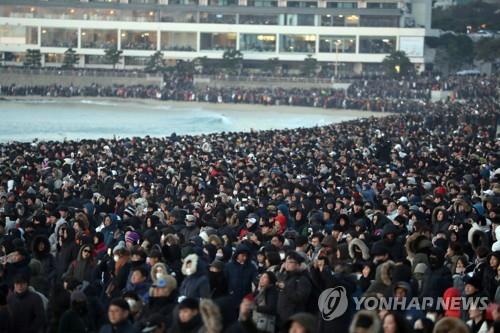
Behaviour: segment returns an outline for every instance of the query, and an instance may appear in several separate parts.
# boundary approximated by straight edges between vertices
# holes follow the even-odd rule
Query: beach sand
[[[174,101],[165,101],[153,99],[128,98],[108,97],[54,97],[32,96],[15,96],[13,97],[4,97],[4,101],[25,100],[41,100],[76,101],[80,100],[101,101],[111,101],[117,103],[127,104],[128,102],[136,104],[140,104],[158,106],[171,106],[177,108],[187,108],[185,109],[201,108],[214,111],[224,111],[248,113],[249,112],[262,112],[270,111],[293,115],[309,114],[322,115],[333,115],[341,117],[354,117],[358,118],[375,117],[384,117],[392,114],[385,112],[377,112],[342,109],[328,109],[312,107],[294,106],[283,106],[252,104],[218,103],[196,102]],[[2,101],[0,99],[0,106]],[[163,110],[159,108],[156,110]]]

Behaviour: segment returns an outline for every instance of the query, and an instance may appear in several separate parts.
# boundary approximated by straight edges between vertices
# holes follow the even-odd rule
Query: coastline
[[[220,111],[233,112],[245,114],[249,112],[262,112],[269,111],[292,115],[300,115],[305,113],[319,115],[333,115],[341,117],[353,117],[357,118],[382,117],[392,115],[395,113],[353,110],[349,109],[328,109],[316,107],[263,105],[259,104],[241,104],[197,102],[177,101],[170,100],[166,101],[151,99],[108,97],[86,97],[82,96],[70,97],[56,97],[34,96],[1,96],[0,102],[28,101],[45,100],[70,101],[79,101],[83,100],[105,102],[107,101],[126,104],[130,101],[136,104],[142,104],[146,106],[167,106],[190,109],[200,107],[212,111]],[[163,111],[159,107],[158,111]]]

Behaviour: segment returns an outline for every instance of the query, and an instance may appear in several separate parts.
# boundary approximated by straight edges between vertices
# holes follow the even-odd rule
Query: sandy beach
[[[246,112],[272,111],[294,115],[314,114],[323,115],[335,115],[343,117],[347,116],[352,117],[384,117],[392,114],[385,112],[376,112],[342,109],[328,109],[311,107],[295,106],[279,106],[271,105],[269,106],[257,104],[240,104],[218,103],[196,102],[172,101],[166,101],[151,99],[129,98],[105,97],[54,97],[32,96],[17,96],[15,97],[4,97],[3,101],[8,101],[25,100],[29,101],[40,100],[48,101],[52,100],[57,101],[77,101],[81,100],[102,101],[111,101],[123,104],[131,103],[158,106],[171,106],[177,108],[183,108],[190,109],[199,107],[204,109],[216,111]],[[2,101],[0,100],[0,108]]]

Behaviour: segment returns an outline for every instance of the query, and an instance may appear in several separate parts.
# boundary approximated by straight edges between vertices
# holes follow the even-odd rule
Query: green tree
[[[41,67],[41,55],[40,50],[36,49],[27,49],[24,62],[24,66],[27,67]]]
[[[195,63],[194,61],[190,61],[180,60],[176,62],[176,69],[179,74],[188,75],[193,75],[195,72]]]
[[[467,29],[467,26],[471,26],[473,30],[481,29],[500,30],[500,21],[498,17],[498,11],[500,8],[499,4],[493,4],[480,1],[473,1],[465,5],[452,6],[446,9],[434,9],[432,15],[432,28],[439,29],[446,31],[453,31],[459,33],[465,33]]]
[[[118,50],[116,47],[112,47],[110,48],[105,50],[105,55],[106,63],[110,64],[114,67],[112,68],[115,69],[117,64],[120,62],[120,59],[123,52],[122,50]]]
[[[474,45],[471,38],[464,34],[447,33],[438,38],[431,38],[427,40],[427,44],[432,47],[436,48],[435,66],[441,69],[443,72],[459,70],[463,66],[472,63],[474,56]]]
[[[64,53],[64,57],[63,61],[62,68],[74,68],[76,64],[77,65],[79,61],[79,57],[76,52],[76,51],[71,48],[68,48]]]
[[[385,57],[382,63],[385,69],[385,73],[390,76],[396,76],[394,77],[404,76],[411,73],[413,70],[413,66],[409,59],[404,51],[394,51]]]
[[[242,66],[243,59],[243,55],[241,51],[234,49],[227,49],[223,54],[221,67],[226,71],[231,74],[237,74],[240,70]]]
[[[198,57],[193,60],[195,71],[204,74],[210,74],[210,68],[213,72],[213,67],[210,67],[210,61],[207,56],[202,56],[204,57]]]
[[[302,66],[302,71],[303,75],[308,76],[310,77],[315,75],[317,71],[318,67],[318,64],[317,59],[313,58],[312,55],[308,55],[304,60]]]
[[[163,54],[161,51],[157,51],[149,57],[147,64],[146,62],[145,70],[148,72],[157,72],[163,70],[165,66]]]
[[[492,62],[500,58],[500,38],[483,38],[477,42],[475,46],[476,55],[476,59],[488,62]]]
[[[275,57],[273,58],[269,58],[264,64],[264,70],[269,73],[274,74],[278,73],[281,69],[280,67],[280,63],[279,58]]]

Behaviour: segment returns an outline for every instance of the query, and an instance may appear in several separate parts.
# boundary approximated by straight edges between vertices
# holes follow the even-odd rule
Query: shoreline
[[[84,100],[105,102],[106,101],[122,103],[126,105],[129,101],[136,104],[142,104],[146,106],[169,106],[190,109],[198,107],[202,107],[207,110],[214,111],[228,111],[245,113],[252,112],[261,112],[270,111],[293,115],[301,115],[304,113],[320,115],[333,115],[341,117],[345,117],[368,118],[373,117],[378,118],[393,115],[395,113],[383,112],[366,111],[347,109],[341,109],[313,107],[300,106],[251,104],[239,103],[220,103],[198,102],[181,101],[133,98],[105,97],[87,97],[83,96],[67,97],[26,96],[1,96],[0,102],[31,101],[41,100],[72,101],[80,101]],[[158,111],[166,111],[159,108]]]

